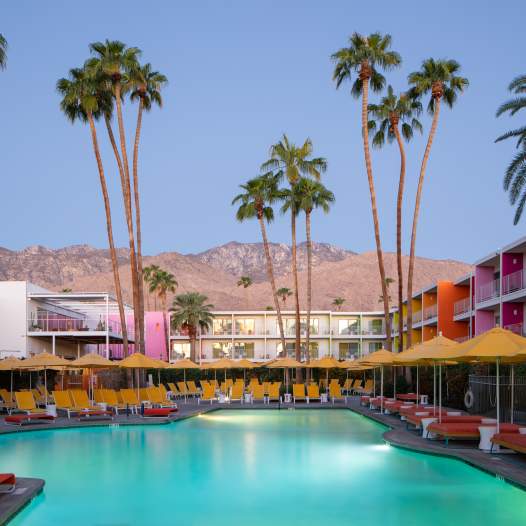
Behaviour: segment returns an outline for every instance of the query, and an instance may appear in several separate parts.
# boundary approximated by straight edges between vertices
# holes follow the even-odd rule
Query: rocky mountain
[[[265,255],[262,243],[241,243],[233,241],[228,243],[191,256],[201,262],[225,271],[235,276],[250,276],[254,282],[262,282],[267,280]],[[313,265],[317,266],[325,262],[333,262],[340,261],[355,253],[326,243],[318,243],[312,242],[312,255]],[[291,259],[291,247],[285,244],[271,243],[270,248],[276,276],[284,275],[289,272]],[[306,269],[306,243],[299,243],[298,248],[298,267],[300,271]]]
[[[197,291],[206,294],[216,309],[264,309],[273,303],[267,279],[262,245],[258,243],[245,244],[232,242],[198,254],[183,255],[175,252],[169,252],[143,258],[146,265],[154,263],[173,273],[179,284],[178,292]],[[39,246],[28,247],[20,251],[14,251],[0,247],[0,280],[27,280],[52,290],[67,288],[80,291],[114,291],[109,251],[84,245],[78,245],[54,250]],[[378,300],[380,293],[376,252],[367,252],[358,254],[320,242],[314,246],[313,289],[313,307],[317,309],[329,309],[334,298],[340,296],[346,299],[344,310],[379,310],[381,306]],[[470,265],[457,261],[416,258],[414,291],[441,279],[452,280],[464,275],[471,269]],[[287,245],[273,244],[272,249],[278,287],[293,287],[289,269],[290,249]],[[120,274],[125,298],[131,302],[131,284],[127,250],[119,249]],[[298,256],[301,304],[305,305],[306,262],[305,247],[301,246]],[[386,275],[396,279],[396,258],[394,253],[385,253]],[[254,282],[248,289],[236,286],[240,275],[250,275]],[[153,310],[155,299],[149,294],[146,299],[147,307]],[[396,281],[391,286],[391,297],[396,301]],[[289,299],[284,308],[293,308]],[[404,256],[404,265],[407,269],[408,258]]]

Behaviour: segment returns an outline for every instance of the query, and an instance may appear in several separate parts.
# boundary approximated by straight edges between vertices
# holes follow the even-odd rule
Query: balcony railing
[[[28,320],[28,332],[107,332],[106,320],[99,318],[77,318],[55,317],[47,317],[45,318]],[[110,333],[122,335],[122,327],[119,321],[110,319],[108,322],[108,329]],[[128,335],[132,336],[133,329],[128,326]]]
[[[424,320],[428,320],[437,317],[437,304],[435,304],[424,308],[423,314]]]
[[[519,270],[502,277],[502,294],[507,294],[521,290],[523,290],[526,286],[525,276],[524,270]]]
[[[501,280],[497,279],[482,285],[477,289],[476,299],[477,303],[480,303],[498,297],[500,293],[500,281]]]
[[[504,329],[510,330],[512,332],[519,335],[523,336],[524,334],[524,330],[523,323],[515,323],[513,324],[509,324],[504,326]]]
[[[413,323],[418,323],[422,321],[422,311],[420,310],[418,310],[413,312],[412,319]]]
[[[471,302],[469,297],[466,297],[454,303],[454,314],[455,316],[470,312],[471,308]]]
[[[362,329],[362,335],[375,335],[379,336],[385,334],[385,328],[382,324],[382,326],[372,326],[366,327]]]

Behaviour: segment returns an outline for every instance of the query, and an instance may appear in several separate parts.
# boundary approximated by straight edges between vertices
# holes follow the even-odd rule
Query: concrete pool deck
[[[390,445],[418,452],[444,456],[462,461],[526,490],[526,455],[503,453],[490,454],[479,450],[475,441],[451,441],[448,447],[441,441],[423,439],[418,433],[406,429],[406,425],[397,416],[381,414],[361,406],[358,397],[349,397],[346,403],[340,402],[335,404],[327,403],[323,404],[317,403],[292,405],[273,403],[266,405],[261,403],[247,404],[233,403],[229,404],[205,403],[198,405],[196,401],[179,402],[179,412],[170,418],[144,418],[134,415],[120,415],[111,420],[100,420],[92,419],[81,421],[60,417],[52,424],[35,424],[19,426],[5,424],[1,419],[0,434],[11,434],[30,431],[78,428],[100,426],[153,425],[165,425],[190,417],[216,410],[259,410],[272,409],[276,410],[341,409],[351,410],[390,428],[383,435],[384,440]],[[0,496],[0,524],[3,524],[29,502],[41,491],[45,482],[40,479],[18,479],[17,490],[27,488],[17,493]]]

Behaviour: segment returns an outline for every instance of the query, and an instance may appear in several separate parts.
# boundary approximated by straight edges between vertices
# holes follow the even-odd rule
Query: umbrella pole
[[[396,369],[394,365],[393,366],[393,397],[396,401]]]
[[[416,404],[418,407],[420,398],[419,393],[419,365],[417,365],[416,368],[416,379],[417,393],[417,397]]]
[[[514,366],[512,363],[511,368],[511,410],[510,421],[513,425],[514,419]]]
[[[496,370],[497,376],[496,386],[497,388],[497,433],[500,433],[500,375],[499,371],[500,367],[500,358],[497,358],[497,372]]]
[[[376,397],[376,368],[373,368],[373,397]]]
[[[443,365],[439,364],[439,423],[441,423],[442,415],[442,379],[441,372],[442,366]]]
[[[45,392],[45,403],[47,407],[47,379],[46,368],[44,368],[44,374]]]
[[[187,402],[187,395],[186,378],[186,369],[183,369],[183,374],[185,389],[185,405]]]
[[[436,364],[437,363],[433,362],[433,416],[436,416]]]
[[[11,374],[10,391],[11,399],[12,401],[13,385],[13,369],[11,369]]]
[[[383,396],[383,387],[384,371],[384,367],[382,364],[381,369],[381,414],[383,414],[383,401],[384,403]]]

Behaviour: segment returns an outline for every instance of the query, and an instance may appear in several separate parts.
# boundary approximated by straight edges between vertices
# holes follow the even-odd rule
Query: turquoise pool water
[[[39,431],[0,437],[0,465],[2,471],[12,471],[20,475],[46,478],[45,491],[15,518],[11,525],[141,526],[146,525],[266,525],[361,525],[366,526],[423,525],[440,526],[494,524],[499,526],[524,524],[526,519],[526,493],[508,484],[458,461],[409,452],[384,445],[381,436],[385,429],[363,417],[344,410],[252,411],[226,410],[164,426],[148,426]]]

